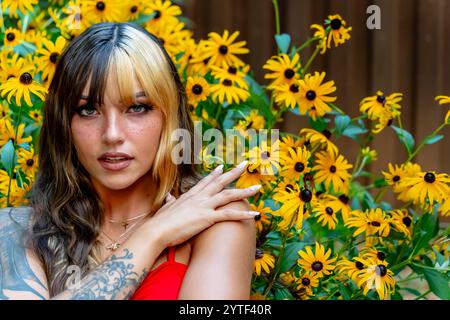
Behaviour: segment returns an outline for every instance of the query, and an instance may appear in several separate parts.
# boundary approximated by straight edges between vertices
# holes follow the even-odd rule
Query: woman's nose
[[[104,125],[103,134],[102,138],[104,143],[109,144],[113,144],[122,143],[125,137],[124,135],[123,124],[121,120],[120,113],[112,112],[104,116]]]

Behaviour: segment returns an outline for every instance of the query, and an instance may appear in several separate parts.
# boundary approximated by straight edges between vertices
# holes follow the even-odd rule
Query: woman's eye
[[[129,109],[133,111],[133,113],[144,113],[148,111],[154,109],[150,106],[145,104],[137,104],[139,105],[134,105],[129,108]]]
[[[80,116],[87,117],[95,115],[96,114],[94,113],[98,111],[94,108],[89,106],[82,106],[77,109],[77,112]]]

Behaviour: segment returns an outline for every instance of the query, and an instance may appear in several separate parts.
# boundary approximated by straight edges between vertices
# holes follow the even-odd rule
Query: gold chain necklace
[[[147,212],[149,213],[146,213],[130,218],[119,221],[108,218],[105,218],[111,223],[121,224],[124,228],[126,230],[130,223],[131,222],[142,217],[144,217],[150,214],[152,212]]]

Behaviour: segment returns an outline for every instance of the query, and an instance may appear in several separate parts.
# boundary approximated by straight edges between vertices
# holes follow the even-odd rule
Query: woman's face
[[[78,110],[73,117],[71,123],[71,128],[74,144],[77,151],[78,159],[88,172],[94,185],[113,190],[120,190],[130,186],[143,176],[151,177],[151,168],[158,149],[162,127],[162,114],[159,108],[153,107],[137,81],[135,81],[136,104],[126,105],[120,101],[117,84],[113,81],[108,81],[102,106],[87,106],[88,85],[79,101]]]

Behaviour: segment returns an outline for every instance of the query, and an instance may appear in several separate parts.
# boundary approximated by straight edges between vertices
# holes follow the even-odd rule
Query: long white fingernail
[[[223,169],[224,165],[222,164],[220,165],[213,170],[214,173],[222,173],[223,171]]]
[[[261,186],[259,183],[258,185],[254,185],[247,188],[252,191],[256,191],[260,189],[261,187]]]
[[[248,211],[248,213],[249,215],[254,216],[260,215],[260,212],[256,211]]]
[[[244,161],[240,163],[240,164],[236,167],[240,169],[245,168],[248,162],[248,160],[244,160]]]

